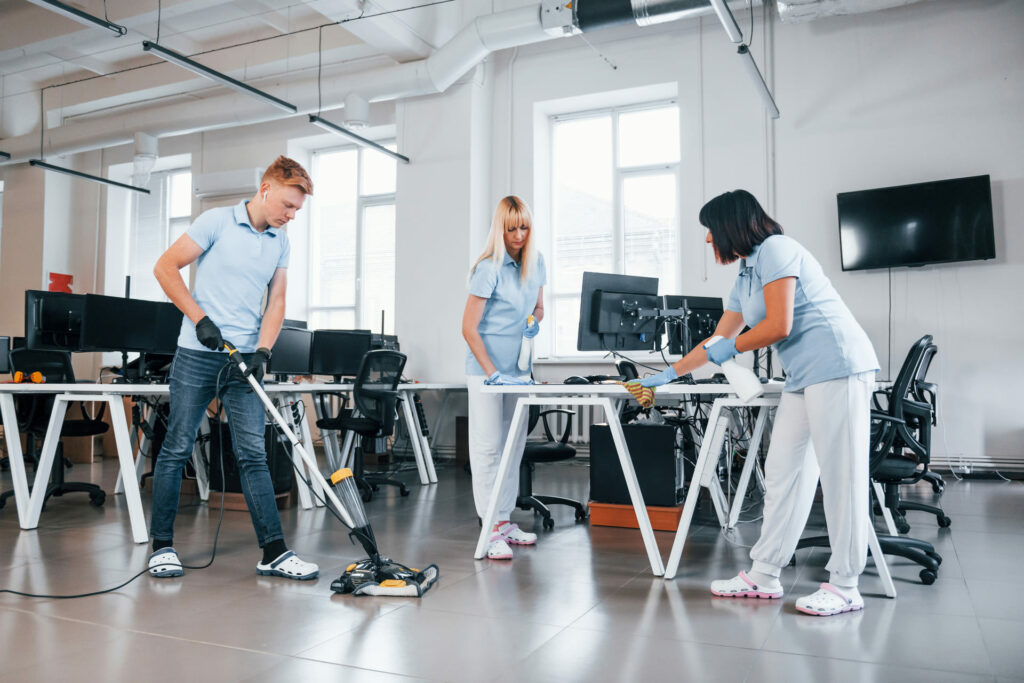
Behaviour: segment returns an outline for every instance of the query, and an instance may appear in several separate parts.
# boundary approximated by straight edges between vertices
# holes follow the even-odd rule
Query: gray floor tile
[[[904,667],[858,662],[847,659],[833,659],[766,651],[761,653],[746,683],[797,683],[826,681],[830,683],[984,683],[992,680],[991,676],[967,674],[914,667]]]
[[[992,665],[995,674],[1002,676],[1015,676],[1024,677],[1024,629],[1024,622],[996,619],[980,618],[979,623]]]
[[[966,583],[972,603],[978,617],[992,618],[1012,620],[1024,620],[1024,594],[1020,590],[1019,583],[1006,581],[968,579]]]

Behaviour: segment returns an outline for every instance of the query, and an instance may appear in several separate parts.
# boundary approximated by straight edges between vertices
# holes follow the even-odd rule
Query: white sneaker
[[[273,576],[303,581],[317,578],[319,573],[318,565],[301,560],[293,551],[288,550],[270,563],[265,565],[261,561],[257,565],[257,574],[267,576]]]
[[[497,533],[503,536],[507,542],[516,545],[531,545],[535,544],[538,538],[536,534],[524,531],[519,528],[517,524],[509,523],[505,523],[498,528]]]
[[[487,558],[497,560],[511,560],[513,556],[512,551],[505,538],[500,532],[494,532],[490,540],[487,550]]]
[[[714,580],[711,584],[711,593],[716,596],[725,597],[771,599],[779,599],[783,597],[783,591],[781,587],[766,587],[757,585],[741,570],[738,576],[725,580]]]
[[[857,611],[864,608],[864,602],[857,588],[840,588],[828,583],[822,583],[818,591],[810,595],[798,599],[796,603],[797,610],[806,614],[818,616],[830,616],[847,612]]]

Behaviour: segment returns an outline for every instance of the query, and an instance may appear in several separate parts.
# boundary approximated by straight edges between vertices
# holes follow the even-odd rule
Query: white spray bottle
[[[722,371],[725,375],[731,387],[742,401],[747,402],[762,395],[764,391],[763,385],[753,371],[748,368],[741,366],[732,358],[721,364]],[[703,348],[707,349],[723,338],[719,336],[714,336],[705,343]]]
[[[524,373],[529,371],[533,354],[534,342],[533,338],[526,338],[525,335],[522,339],[521,349],[518,360],[517,366],[520,371]],[[533,315],[529,315],[526,323],[531,326],[534,324],[535,319]]]

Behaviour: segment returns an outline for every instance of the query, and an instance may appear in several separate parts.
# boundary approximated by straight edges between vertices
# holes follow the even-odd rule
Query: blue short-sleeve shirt
[[[199,216],[186,232],[204,251],[197,260],[195,284],[192,294],[197,303],[219,328],[224,338],[243,352],[252,352],[256,348],[262,316],[261,306],[264,295],[277,268],[287,268],[290,252],[287,233],[272,226],[259,233],[251,224],[246,207],[246,200],[232,207],[222,207],[209,210]],[[195,350],[209,351],[197,340],[194,323],[184,316],[178,342],[179,347]]]
[[[869,338],[841,299],[815,258],[799,243],[784,235],[772,235],[762,242],[741,263],[740,270],[728,300],[726,309],[741,313],[747,326],[753,327],[766,318],[763,286],[786,277],[796,277],[793,326],[789,335],[774,345],[787,374],[785,391],[799,391],[810,385],[863,372],[878,370],[879,365]]]
[[[546,268],[542,254],[538,254],[535,268],[525,283],[520,281],[521,266],[507,254],[499,267],[492,260],[486,259],[477,264],[470,277],[469,293],[487,300],[478,329],[489,357],[501,374],[516,375],[529,374],[519,370],[517,366],[522,340],[523,324],[536,307],[540,289],[546,282]],[[484,375],[484,371],[467,346],[465,369],[467,375]]]

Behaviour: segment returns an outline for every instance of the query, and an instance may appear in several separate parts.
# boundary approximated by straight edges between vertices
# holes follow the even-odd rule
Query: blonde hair
[[[500,269],[506,254],[504,235],[508,229],[523,226],[528,228],[527,240],[520,254],[520,283],[526,283],[537,263],[537,254],[532,236],[533,230],[531,213],[527,204],[517,196],[509,195],[500,200],[496,209],[485,248],[470,270],[470,276],[482,261],[489,259]]]
[[[261,182],[273,181],[279,184],[295,186],[302,190],[307,195],[313,195],[313,183],[305,169],[297,162],[282,155],[277,158],[266,170],[262,177]]]

